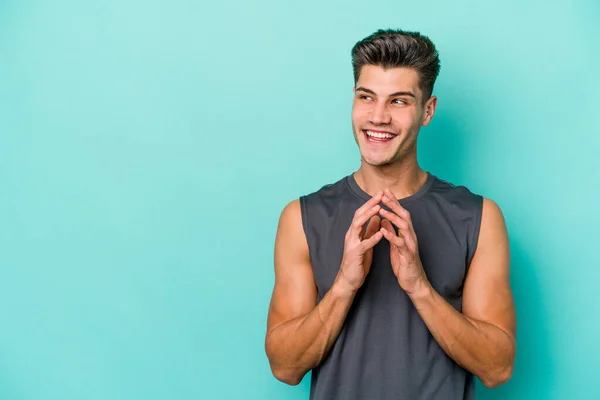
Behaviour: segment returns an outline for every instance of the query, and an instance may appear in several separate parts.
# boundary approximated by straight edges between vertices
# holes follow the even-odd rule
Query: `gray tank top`
[[[402,400],[470,400],[474,398],[473,375],[455,363],[436,342],[408,296],[400,287],[392,271],[389,258],[389,242],[383,238],[374,248],[371,270],[353,302],[340,333],[323,362],[311,372],[310,400]],[[476,248],[482,211],[483,197],[473,193],[463,186],[455,186],[429,173],[426,182],[420,190],[409,197],[399,200],[400,204],[410,212],[419,245],[420,258],[432,286],[457,310],[462,311],[462,292],[465,275]],[[345,234],[353,218],[354,212],[371,197],[359,187],[352,173],[337,182],[323,187],[316,192],[300,197],[303,227],[305,232],[320,301],[331,286],[339,270],[343,252]]]

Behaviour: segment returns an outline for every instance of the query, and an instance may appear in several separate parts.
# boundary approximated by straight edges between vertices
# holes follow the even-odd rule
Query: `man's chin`
[[[363,162],[364,162],[370,166],[375,167],[383,167],[391,164],[392,160],[387,158],[383,159],[379,159],[370,157],[366,157],[362,156]]]

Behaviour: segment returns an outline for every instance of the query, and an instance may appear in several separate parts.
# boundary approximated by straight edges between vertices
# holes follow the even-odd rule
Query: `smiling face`
[[[409,68],[395,68],[385,69],[376,65],[366,65],[361,69],[359,78],[355,85],[352,112],[352,123],[355,139],[359,147],[362,159],[368,164],[374,166],[382,166],[403,161],[409,155],[416,152],[416,141],[420,127],[428,124],[433,116],[437,100],[434,95],[424,103],[422,98],[423,94],[419,86],[419,75],[416,70]]]

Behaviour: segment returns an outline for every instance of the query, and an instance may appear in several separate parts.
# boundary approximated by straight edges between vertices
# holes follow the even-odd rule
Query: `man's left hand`
[[[421,262],[418,251],[418,243],[409,212],[400,205],[397,199],[390,189],[386,189],[382,200],[383,204],[390,208],[391,212],[384,209],[380,209],[380,214],[384,218],[381,222],[381,231],[390,244],[390,254],[391,266],[400,286],[404,290],[410,295],[416,294],[420,291],[425,290],[430,286]],[[398,234],[396,234],[392,224],[398,228]]]

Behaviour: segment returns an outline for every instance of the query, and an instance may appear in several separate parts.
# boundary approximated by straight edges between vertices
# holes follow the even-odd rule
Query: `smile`
[[[361,131],[364,133],[367,140],[367,141],[375,143],[383,143],[391,141],[393,138],[397,136],[398,135],[388,132],[380,131],[366,130]]]

